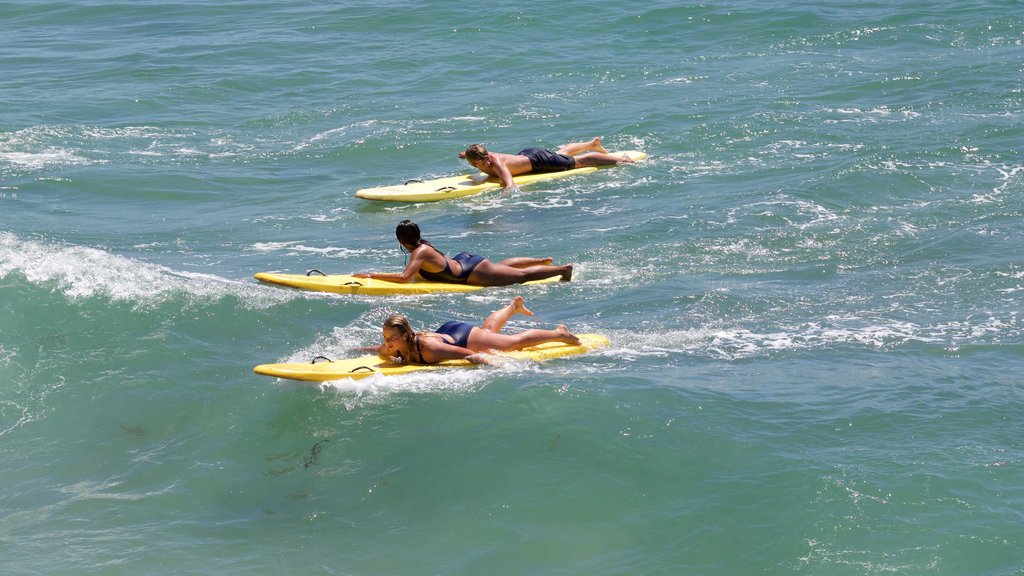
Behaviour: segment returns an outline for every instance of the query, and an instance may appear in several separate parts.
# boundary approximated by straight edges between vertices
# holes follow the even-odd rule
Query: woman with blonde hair
[[[475,363],[487,363],[481,353],[512,351],[547,342],[560,342],[576,346],[581,342],[564,324],[552,329],[530,329],[514,334],[504,334],[500,332],[508,320],[515,314],[534,315],[525,305],[522,296],[516,296],[509,304],[491,313],[479,327],[463,322],[449,321],[433,332],[416,332],[405,316],[393,315],[386,319],[382,327],[383,343],[373,348],[379,355],[396,363],[430,364],[452,359],[465,359]]]

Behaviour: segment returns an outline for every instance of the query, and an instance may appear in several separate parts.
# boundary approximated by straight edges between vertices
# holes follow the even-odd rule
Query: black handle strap
[[[316,356],[312,359],[311,364],[316,364],[318,360],[324,360],[330,363],[333,363],[333,360],[325,356],[319,355],[317,356]]]
[[[312,269],[308,271],[307,270],[306,276],[310,276],[315,273],[318,274],[322,276],[327,276],[323,272],[317,269]]]

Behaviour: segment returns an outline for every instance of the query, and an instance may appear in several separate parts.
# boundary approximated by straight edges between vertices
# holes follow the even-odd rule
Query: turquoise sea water
[[[1019,2],[929,2],[529,3],[481,8],[455,2],[45,1],[0,4],[0,533],[0,574],[678,575],[683,574],[1024,574],[1024,222],[1024,18]],[[312,386],[252,375],[254,364],[348,354],[377,340],[382,319],[399,310],[425,329],[448,319],[477,320],[520,292],[537,315],[512,321],[512,329],[558,324],[610,336],[610,348],[590,355],[529,364]],[[324,296],[261,286],[250,278],[256,271],[397,271],[404,263],[392,230],[409,217],[444,251],[475,250],[494,258],[534,254],[577,264],[573,283],[412,298]],[[420,205],[368,203],[352,196],[360,188],[467,172],[455,153],[474,141],[505,152],[596,137],[612,149],[644,149],[651,161],[499,194]]]

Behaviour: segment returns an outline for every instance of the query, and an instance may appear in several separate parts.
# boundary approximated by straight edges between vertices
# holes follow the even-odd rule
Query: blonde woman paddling
[[[522,296],[516,296],[508,305],[491,313],[479,327],[463,322],[449,321],[433,332],[415,332],[405,316],[393,315],[384,322],[382,329],[383,343],[368,349],[395,363],[431,364],[451,359],[464,359],[474,363],[488,363],[480,354],[486,353],[512,351],[548,342],[560,342],[576,346],[581,342],[564,324],[552,329],[529,329],[516,334],[504,334],[500,332],[508,320],[515,314],[534,315],[525,305]]]

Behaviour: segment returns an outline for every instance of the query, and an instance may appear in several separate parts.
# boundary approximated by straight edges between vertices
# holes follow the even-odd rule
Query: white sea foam
[[[298,244],[298,241],[286,241],[284,242],[258,242],[252,245],[252,249],[258,252],[270,252],[282,250],[290,248],[290,247]]]
[[[10,365],[11,361],[16,355],[16,350],[7,350],[2,343],[0,346],[0,365],[5,367]]]
[[[20,428],[24,425],[33,420],[30,410],[25,406],[11,400],[0,400],[0,438],[12,431]]]
[[[27,280],[35,284],[55,284],[57,289],[70,299],[107,297],[113,300],[129,302],[142,306],[152,306],[171,299],[183,297],[190,300],[213,300],[234,295],[250,306],[258,308],[266,307],[295,297],[291,292],[262,287],[256,284],[228,279],[210,274],[173,270],[163,266],[142,262],[89,247],[24,240],[9,232],[0,232],[0,278],[16,272],[23,274]]]
[[[124,154],[138,159],[163,157],[214,158],[234,157],[256,150],[252,144],[240,143],[220,134],[208,135],[144,126],[117,127],[36,125],[12,132],[0,132],[0,172],[32,172],[68,166],[94,165],[115,162],[118,154]]]
[[[995,321],[984,326],[958,324],[926,326],[894,320],[846,326],[842,320],[834,319],[828,322],[802,324],[794,326],[781,326],[776,330],[755,330],[742,327],[724,328],[699,327],[690,329],[656,330],[641,332],[617,332],[610,335],[615,346],[614,355],[625,357],[659,356],[677,354],[712,357],[731,360],[763,356],[780,352],[827,348],[837,346],[853,345],[875,350],[888,349],[912,343],[948,344],[960,337],[977,337],[997,332],[1008,323]]]
[[[25,151],[8,151],[0,148],[0,162],[4,162],[24,170],[40,170],[60,166],[83,165],[91,163],[90,160],[80,155],[75,151],[70,149],[52,148],[52,147],[37,152]],[[102,161],[95,161],[101,164]]]
[[[481,385],[493,376],[494,367],[480,367],[466,369],[441,369],[434,371],[424,371],[395,376],[374,375],[357,380],[345,379],[325,382],[318,384],[321,389],[359,396],[365,400],[380,399],[396,393],[425,393],[470,391]]]
[[[669,78],[640,85],[643,87],[681,85],[686,85],[701,81],[705,81],[709,79],[709,76],[699,75],[695,76],[682,76]]]
[[[281,242],[259,242],[252,244],[251,250],[262,253],[277,252],[284,252],[289,255],[313,254],[331,258],[345,258],[351,256],[356,256],[366,254],[367,250],[353,250],[348,248],[331,246],[321,247],[307,246],[302,244],[298,241],[285,241]]]

